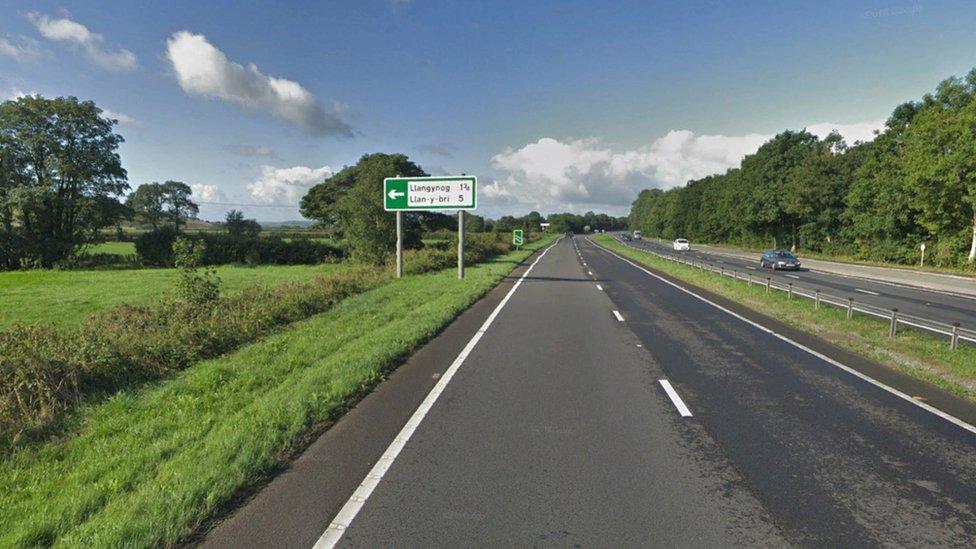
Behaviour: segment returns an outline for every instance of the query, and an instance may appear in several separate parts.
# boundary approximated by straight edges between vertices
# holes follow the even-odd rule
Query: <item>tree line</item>
[[[905,263],[918,262],[920,244],[927,244],[927,255],[936,265],[973,267],[976,260],[976,68],[963,78],[951,77],[921,99],[898,105],[872,142],[847,144],[836,132],[821,139],[805,131],[783,131],[725,173],[697,179],[670,190],[651,189],[642,191],[633,203],[629,218],[631,225],[649,235],[752,246],[782,247],[869,259]]]
[[[126,197],[130,186],[117,149],[125,140],[113,130],[117,121],[108,118],[92,101],[81,101],[73,97],[46,98],[36,95],[0,103],[0,269],[55,266],[69,259],[86,245],[101,240],[100,231],[114,227],[120,230],[123,222],[145,223],[155,230],[168,223],[178,232],[187,219],[195,217],[199,209],[191,199],[191,187],[177,180],[141,185]]]

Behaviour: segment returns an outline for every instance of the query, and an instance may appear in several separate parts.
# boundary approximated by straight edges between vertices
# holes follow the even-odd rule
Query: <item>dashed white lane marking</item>
[[[519,278],[513,286],[458,355],[386,450],[314,545],[314,549],[331,549],[338,543],[374,490],[392,465],[394,461],[444,390],[450,381],[513,295],[536,265],[559,242],[561,238],[545,249],[540,255]]]
[[[859,288],[855,288],[855,291],[875,296],[881,295],[877,292],[867,290]]]
[[[618,310],[613,310],[612,312],[615,317],[618,321],[622,322],[625,320],[624,319]]]
[[[750,270],[755,270],[753,271],[757,270],[756,268],[751,266],[750,266],[745,267]]]
[[[805,352],[901,399],[919,407],[971,433],[976,434],[976,427],[952,415],[926,403],[915,399],[903,392],[885,384],[859,371],[764,326],[710,300],[676,283],[664,278],[611,250],[604,248],[606,252],[650,276],[715,308],[769,335],[787,343]]]
[[[590,270],[587,271],[590,276],[594,276],[593,275],[592,271],[588,271]]]
[[[659,382],[679,412],[682,417],[691,417],[692,413],[685,404],[668,380],[662,378]]]
[[[795,279],[800,279],[800,277],[796,275],[785,274],[784,276]]]
[[[596,285],[596,286],[598,290],[602,291],[603,289],[603,287],[599,284]]]

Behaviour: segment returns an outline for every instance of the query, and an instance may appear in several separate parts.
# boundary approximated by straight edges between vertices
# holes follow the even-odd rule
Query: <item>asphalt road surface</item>
[[[976,538],[976,436],[967,422],[920,406],[949,396],[894,376],[917,400],[893,392],[787,340],[789,328],[768,330],[679,288],[581,238],[563,239],[538,260],[526,277],[524,268],[430,343],[308,449],[291,470],[278,477],[209,534],[204,544],[216,547],[310,547],[318,541],[324,546],[582,546],[974,546]]]
[[[794,287],[811,291],[820,290],[825,293],[843,299],[851,297],[860,302],[890,310],[896,308],[903,313],[950,324],[958,321],[963,328],[976,329],[976,298],[909,286],[852,277],[812,270],[787,271],[759,268],[759,253],[753,261],[696,249],[693,242],[691,251],[674,252],[671,246],[655,240],[645,239],[623,243],[634,247],[709,263],[717,267],[737,270],[741,273],[752,273],[756,276],[768,277],[783,285],[792,283]]]

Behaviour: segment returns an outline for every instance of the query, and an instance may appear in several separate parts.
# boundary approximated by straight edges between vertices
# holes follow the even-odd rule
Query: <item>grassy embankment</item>
[[[783,291],[766,294],[761,285],[750,286],[743,281],[735,281],[730,278],[659,258],[651,254],[621,244],[608,235],[596,235],[593,240],[625,257],[738,302],[804,331],[808,332],[888,366],[934,384],[976,402],[976,348],[963,344],[956,351],[949,350],[949,341],[903,327],[895,339],[888,338],[888,324],[871,317],[856,315],[848,321],[845,311],[829,307],[816,310],[813,301],[805,299],[789,300]]]
[[[62,271],[38,270],[0,272],[0,330],[7,329],[15,323],[48,323],[60,326],[78,325],[87,314],[121,305],[142,305],[150,303],[161,297],[166,289],[172,288],[178,276],[177,269],[128,269],[124,270],[66,270]],[[274,285],[305,280],[317,275],[331,274],[345,267],[344,263],[314,265],[272,266],[247,267],[243,266],[221,266],[216,268],[224,293],[231,293],[256,285]]]
[[[22,449],[5,459],[0,471],[0,546],[32,545],[93,546],[150,546],[175,544],[242,489],[274,470],[304,432],[341,415],[349,402],[365,392],[494,285],[533,250],[551,242],[551,237],[468,269],[465,280],[459,282],[453,269],[396,280],[340,302],[327,312],[299,323],[230,354],[198,364],[168,380],[120,394],[87,410],[80,431],[71,438]]]

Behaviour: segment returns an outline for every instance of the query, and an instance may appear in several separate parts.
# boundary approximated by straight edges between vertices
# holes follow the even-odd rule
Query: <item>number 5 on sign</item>
[[[513,231],[513,244],[518,248],[524,244],[524,234],[522,229],[517,229]]]

